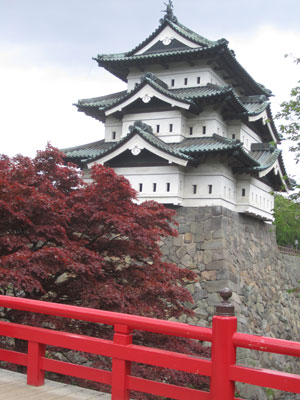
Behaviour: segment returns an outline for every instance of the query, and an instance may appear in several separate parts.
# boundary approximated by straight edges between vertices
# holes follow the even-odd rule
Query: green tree
[[[290,95],[290,99],[281,103],[281,110],[277,113],[276,118],[280,120],[280,131],[283,135],[283,138],[291,141],[290,151],[294,152],[297,163],[300,161],[300,81],[299,79],[297,86],[292,89]],[[300,58],[297,58],[293,61],[297,64],[300,64]]]
[[[274,215],[275,219],[274,224],[276,227],[276,237],[278,245],[287,246],[294,246],[296,239],[300,244],[300,203],[288,198],[284,197],[281,195],[275,195]]]

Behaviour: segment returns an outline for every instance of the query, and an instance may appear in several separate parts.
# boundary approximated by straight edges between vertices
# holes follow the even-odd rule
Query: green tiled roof
[[[270,103],[264,95],[259,95],[261,96],[244,96],[239,98],[239,99],[243,104],[246,108],[250,116],[251,115],[257,115],[264,111],[268,106]]]
[[[176,17],[172,20],[165,17],[157,29],[148,37],[132,50],[124,53],[106,54],[99,54],[95,59],[98,63],[98,65],[103,67],[121,79],[126,82],[130,66],[143,66],[155,63],[199,59],[209,58],[211,61],[215,59],[227,73],[233,72],[234,77],[238,79],[239,83],[246,89],[247,94],[263,94],[270,96],[271,92],[262,85],[256,82],[240,64],[236,59],[233,51],[228,48],[228,41],[224,39],[213,41],[207,39],[179,23]],[[149,51],[150,49],[141,54],[135,54],[140,50],[150,43],[166,26],[170,26],[176,32],[184,38],[189,40],[198,46],[195,48],[188,48],[184,45],[180,48],[172,49],[171,45],[162,47],[160,49]]]
[[[129,98],[140,90],[145,83],[149,83],[152,87],[161,93],[169,97],[179,101],[190,102],[194,99],[201,98],[207,98],[212,96],[216,96],[220,94],[224,94],[232,91],[229,87],[225,87],[209,84],[206,86],[181,89],[167,89],[165,84],[164,86],[160,84],[153,79],[153,74],[147,74],[142,78],[142,82],[131,91],[130,92],[124,91],[116,93],[111,95],[88,99],[79,100],[76,106],[79,107],[95,107],[103,109],[107,109]]]
[[[246,109],[248,113],[248,115],[258,115],[264,111],[268,106],[271,103],[267,102],[263,102],[265,103],[243,103],[243,104]]]
[[[225,39],[221,39],[217,41],[212,41],[196,33],[179,22],[175,23],[172,21],[167,20],[167,22],[174,30],[187,39],[190,40],[195,43],[201,45],[199,46],[211,47],[226,40]]]
[[[125,91],[120,92],[106,96],[89,99],[79,100],[76,105],[78,109],[84,111],[93,109],[95,113],[99,112],[99,119],[103,119],[105,114],[100,118],[101,113],[104,113],[108,110],[120,104],[129,99],[137,93],[147,84],[160,93],[171,99],[188,104],[193,107],[201,106],[203,102],[209,99],[217,99],[228,102],[232,105],[237,113],[247,115],[258,115],[270,105],[265,96],[254,96],[238,98],[230,86],[222,86],[211,84],[205,86],[201,86],[189,88],[173,89],[168,89],[167,85],[153,74],[149,73],[143,76],[140,83],[134,89],[129,92]]]
[[[174,148],[153,134],[151,126],[144,124],[140,121],[136,121],[133,126],[129,128],[131,132],[130,134],[119,142],[120,147],[124,142],[129,140],[131,136],[138,134],[142,137],[149,143],[159,149],[183,159],[192,161],[194,159],[185,153],[182,149],[178,148]]]
[[[209,47],[213,46],[219,42],[209,40],[198,34],[194,32],[190,29],[186,27],[182,24],[178,22],[177,18],[174,19],[174,21],[166,17],[160,21],[162,22],[157,29],[149,36],[133,49],[126,53],[126,56],[130,56],[137,52],[144,47],[149,43],[168,25],[172,28],[178,33],[182,36],[196,44],[202,47]]]
[[[187,161],[192,164],[197,164],[199,157],[203,154],[224,153],[228,153],[237,160],[240,166],[234,168],[234,172],[247,172],[247,173],[263,171],[269,168],[278,160],[284,173],[285,171],[280,150],[271,147],[265,143],[254,145],[250,152],[244,149],[243,144],[239,141],[225,138],[216,134],[210,137],[192,138],[187,138],[178,143],[166,143],[154,134],[151,127],[145,124],[140,121],[136,121],[129,129],[129,134],[117,142],[106,142],[102,140],[88,144],[65,149],[62,149],[66,156],[66,160],[75,162],[81,166],[102,158],[121,147],[137,134],[154,147],[166,153]]]
[[[186,154],[191,154],[212,152],[221,151],[232,150],[241,147],[241,143],[236,140],[232,140],[224,138],[216,134],[210,137],[192,138],[187,138],[180,142],[171,144],[170,145],[171,148],[180,150]]]
[[[66,156],[69,161],[78,161],[82,163],[86,161],[100,156],[110,149],[115,143],[109,142],[105,142],[104,139],[102,140],[91,143],[68,148],[62,149],[61,150]]]
[[[260,151],[252,151],[248,154],[259,163],[259,166],[255,167],[255,170],[263,171],[264,170],[271,167],[278,159],[282,151],[278,149],[274,149],[274,151],[270,150],[268,151],[264,150]]]
[[[179,101],[190,104],[194,104],[192,100],[187,96],[177,96],[173,91],[169,90],[164,86],[166,85],[161,85],[159,82],[154,79],[153,78],[152,74],[146,74],[142,79],[140,84],[135,87],[132,91],[127,93],[123,98],[116,99],[116,101],[112,104],[106,107],[106,111],[113,107],[119,104],[120,104],[136,94],[141,88],[147,84],[149,84],[149,85],[160,93],[166,96],[171,99]]]
[[[106,107],[111,104],[124,97],[128,92],[126,91],[127,90],[123,91],[99,97],[94,98],[84,99],[78,100],[78,104],[74,104],[79,107],[95,107],[99,108]]]
[[[221,48],[224,44],[216,42],[216,44],[208,48],[207,47],[203,48],[201,47],[170,51],[164,52],[136,54],[137,55],[128,55],[128,53],[106,54],[99,54],[95,59],[100,66],[104,66],[109,63],[116,64],[116,69],[118,66],[118,62],[120,65],[134,65],[134,63],[141,61],[149,61],[154,62],[159,61],[162,57],[173,58],[180,56],[180,59],[183,59],[189,56],[198,55],[203,53],[204,56],[208,49],[217,48]]]
[[[130,127],[130,133],[118,142],[104,142],[104,140],[85,145],[70,148],[61,150],[65,153],[67,159],[71,161],[90,162],[100,158],[114,151],[130,140],[136,133],[149,143],[158,149],[172,155],[191,162],[195,161],[198,155],[205,153],[231,151],[237,150],[244,156],[250,160],[250,164],[258,166],[261,164],[248,156],[248,152],[245,152],[240,141],[228,139],[215,134],[211,137],[199,138],[188,138],[178,143],[166,143],[154,134],[151,127],[145,124],[140,121],[136,121],[133,126]]]

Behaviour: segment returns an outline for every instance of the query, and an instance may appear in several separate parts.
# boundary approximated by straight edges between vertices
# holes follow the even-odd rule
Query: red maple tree
[[[18,156],[11,159],[5,155],[0,158],[0,293],[35,299],[102,309],[165,319],[191,313],[183,304],[193,299],[184,287],[186,282],[195,278],[192,272],[162,261],[158,243],[161,238],[176,234],[174,212],[155,202],[151,201],[140,204],[135,202],[136,194],[126,179],[115,174],[113,170],[97,165],[91,171],[92,183],[87,184],[82,180],[79,172],[74,165],[64,163],[63,154],[49,144],[44,151],[39,151],[34,159]],[[66,321],[47,318],[55,328],[92,333],[101,336],[99,326],[92,328],[86,324],[66,326]],[[12,322],[42,323],[41,316],[34,316],[6,309],[3,316]],[[192,353],[202,353],[202,348],[189,341],[170,339],[176,348]],[[169,349],[170,341],[159,338],[155,339],[150,339]],[[143,366],[140,371],[148,375]],[[142,341],[141,337],[137,334],[137,340]],[[150,372],[154,376],[160,373]]]

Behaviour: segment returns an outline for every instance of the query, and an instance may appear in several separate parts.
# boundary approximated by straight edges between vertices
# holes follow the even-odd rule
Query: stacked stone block
[[[239,331],[291,340],[300,341],[299,299],[294,295],[288,293],[288,289],[294,288],[300,278],[300,258],[280,254],[277,247],[274,229],[272,225],[248,216],[236,213],[222,207],[180,208],[176,210],[178,214],[177,218],[179,235],[175,238],[169,238],[161,244],[161,250],[166,261],[171,261],[182,267],[186,267],[194,271],[197,275],[197,281],[187,285],[187,289],[191,292],[195,304],[188,304],[194,311],[194,317],[181,316],[180,321],[195,325],[210,326],[215,307],[220,302],[219,291],[226,286],[234,291],[231,300],[235,307]],[[238,360],[243,365],[276,368],[286,371],[300,372],[300,362],[290,358],[262,353],[238,350]]]

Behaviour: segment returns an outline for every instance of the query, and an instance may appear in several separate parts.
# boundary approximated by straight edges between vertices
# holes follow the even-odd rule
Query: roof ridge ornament
[[[162,23],[166,20],[173,21],[171,22],[177,23],[178,21],[176,17],[173,12],[174,7],[173,4],[172,0],[169,0],[169,3],[163,3],[166,5],[166,9],[161,11],[165,13],[164,18],[163,18],[159,21]]]
[[[145,123],[144,123],[140,120],[135,120],[132,126],[131,124],[129,127],[129,132],[131,133],[137,129],[138,130],[142,130],[149,133],[153,133],[153,130],[151,126]]]

